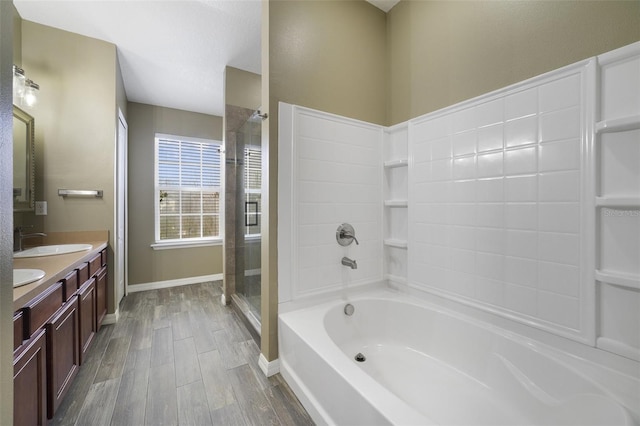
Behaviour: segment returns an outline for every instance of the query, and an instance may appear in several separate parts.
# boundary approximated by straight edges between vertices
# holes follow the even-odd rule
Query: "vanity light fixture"
[[[40,88],[38,84],[27,78],[23,69],[13,64],[13,94],[14,104],[20,104],[29,107],[33,107],[37,102],[37,92]]]

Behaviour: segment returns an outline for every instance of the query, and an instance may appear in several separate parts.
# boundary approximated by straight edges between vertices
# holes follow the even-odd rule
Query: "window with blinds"
[[[250,236],[259,236],[261,232],[261,185],[262,167],[261,146],[247,145],[244,151],[244,169],[245,203],[245,235]]]
[[[156,151],[156,177],[155,181],[156,213],[155,223],[156,233],[156,242],[182,242],[215,239],[220,238],[220,205],[221,183],[220,142],[216,141],[164,135],[156,135],[155,143]]]

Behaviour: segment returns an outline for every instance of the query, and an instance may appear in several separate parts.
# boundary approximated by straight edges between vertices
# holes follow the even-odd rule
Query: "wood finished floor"
[[[232,309],[220,305],[221,281],[130,294],[123,300],[118,324],[103,326],[76,378],[50,425],[276,425],[314,425],[307,413],[279,374],[266,379],[258,365],[259,349]]]

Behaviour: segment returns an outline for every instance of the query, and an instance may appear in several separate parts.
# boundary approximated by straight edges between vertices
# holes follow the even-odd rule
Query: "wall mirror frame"
[[[14,105],[13,110],[13,190],[14,211],[32,211],[34,207],[35,181],[35,138],[34,117]]]

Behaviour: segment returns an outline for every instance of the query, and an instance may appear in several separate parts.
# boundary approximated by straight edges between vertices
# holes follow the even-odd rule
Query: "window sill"
[[[223,244],[223,239],[216,239],[214,240],[186,241],[159,242],[151,244],[150,247],[154,250],[181,249],[188,248],[197,248],[211,246],[219,246]]]

